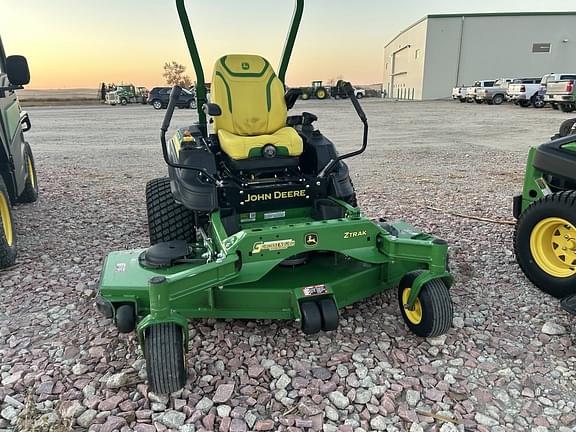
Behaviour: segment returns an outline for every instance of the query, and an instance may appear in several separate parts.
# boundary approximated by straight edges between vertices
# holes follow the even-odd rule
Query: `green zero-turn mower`
[[[542,291],[562,300],[561,305],[568,311],[576,315],[576,135],[572,135],[569,131],[573,124],[564,122],[558,134],[552,137],[552,141],[530,149],[524,183],[523,193],[514,198],[514,215],[517,220],[514,241],[515,254],[518,262],[525,275]]]
[[[390,224],[365,218],[357,207],[355,194],[344,159],[364,153],[367,143],[369,124],[349,84],[349,95],[364,126],[362,148],[339,156],[333,144],[313,124],[317,117],[310,113],[287,116],[300,94],[299,88],[285,92],[284,79],[304,8],[304,0],[298,0],[277,76],[264,58],[253,55],[227,55],[216,61],[211,88],[211,103],[207,103],[203,70],[183,0],[175,1],[197,77],[198,123],[179,129],[168,143],[165,137],[180,89],[174,87],[161,131],[163,154],[170,176],[149,181],[146,190],[150,248],[109,253],[102,270],[97,306],[106,317],[112,318],[121,333],[136,330],[147,362],[148,379],[152,390],[159,393],[173,392],[185,384],[185,353],[188,342],[188,318],[287,319],[298,321],[306,335],[338,328],[339,309],[397,285],[401,313],[411,331],[422,337],[440,335],[450,329],[453,313],[449,289],[453,279],[447,269],[448,243],[401,222]]]

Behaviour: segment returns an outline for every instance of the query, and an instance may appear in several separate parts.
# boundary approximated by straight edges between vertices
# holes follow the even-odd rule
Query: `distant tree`
[[[184,88],[189,88],[193,85],[193,81],[189,76],[185,74],[186,68],[184,65],[180,64],[174,61],[164,63],[164,71],[163,76],[167,84],[171,86],[178,85]]]

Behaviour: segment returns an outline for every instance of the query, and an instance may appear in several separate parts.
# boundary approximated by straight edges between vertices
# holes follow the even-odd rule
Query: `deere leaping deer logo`
[[[317,245],[318,243],[318,235],[315,233],[309,233],[305,235],[305,245],[309,247],[312,247]]]
[[[241,65],[242,69],[245,70],[249,70],[250,66],[248,62],[242,62]]]

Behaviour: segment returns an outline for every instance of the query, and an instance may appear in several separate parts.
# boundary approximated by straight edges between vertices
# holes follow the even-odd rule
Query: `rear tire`
[[[37,202],[39,190],[38,186],[36,169],[32,151],[28,143],[25,143],[26,167],[28,176],[25,185],[25,187],[21,195],[19,196],[18,201],[24,203],[28,203]]]
[[[175,201],[171,190],[169,178],[158,178],[148,182],[146,186],[146,198],[150,244],[153,245],[161,242],[165,242],[175,240],[184,240],[189,243],[195,242],[196,236],[194,218],[194,213],[190,210],[179,204]]]
[[[576,292],[576,234],[576,191],[567,191],[548,195],[530,205],[518,219],[514,235],[514,248],[518,264],[528,279],[542,291],[556,298],[563,298]],[[571,240],[565,241],[564,235],[568,235]],[[563,225],[561,221],[565,221],[569,225]],[[562,249],[567,251],[562,254]]]
[[[519,103],[520,106],[524,108],[526,108],[530,106],[531,104],[531,102],[527,100],[520,100]]]
[[[567,113],[573,112],[575,110],[576,106],[573,104],[561,104],[560,107],[561,111]]]
[[[302,93],[301,98],[303,100],[307,100],[311,97],[310,96],[307,92],[303,92],[305,93]]]
[[[195,109],[197,108],[197,104],[195,100],[191,100],[193,101],[190,101],[189,105],[189,109]]]
[[[1,176],[0,178],[0,268],[3,268],[11,266],[15,263],[17,252],[17,241],[16,232],[12,215],[10,198],[6,186]]]
[[[158,110],[162,109],[162,102],[159,100],[154,100],[152,103],[152,107],[153,105],[154,109]]]
[[[125,106],[126,105],[128,104],[128,100],[126,98],[122,98],[120,101],[121,105]]]
[[[425,284],[421,289],[418,295],[414,311],[410,311],[404,307],[414,281],[421,272],[416,271],[407,274],[401,281],[398,287],[398,300],[402,316],[409,329],[415,334],[421,337],[433,337],[441,335],[447,332],[451,328],[453,317],[453,306],[448,288],[442,280],[433,280]]]
[[[560,137],[564,137],[575,133],[571,130],[576,123],[576,118],[573,119],[569,119],[564,121],[561,125],[559,129],[559,135]]]
[[[459,101],[462,103],[466,103],[467,102],[465,98],[459,98]]]
[[[483,104],[484,102],[483,100],[475,99],[473,100],[478,104]]]
[[[159,394],[167,394],[175,392],[184,387],[186,381],[185,354],[184,350],[182,330],[180,326],[174,323],[163,323],[152,325],[145,330],[145,340],[144,353],[146,361],[146,368],[149,385],[152,392]]]
[[[492,99],[492,103],[495,105],[499,105],[503,103],[505,99],[503,95],[499,94],[495,94]]]

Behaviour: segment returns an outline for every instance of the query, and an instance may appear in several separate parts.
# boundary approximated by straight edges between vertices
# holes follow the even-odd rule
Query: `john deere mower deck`
[[[576,135],[569,135],[531,149],[529,154],[524,184],[523,194],[514,198],[514,215],[518,220],[515,232],[515,251],[518,263],[528,278],[540,289],[546,293],[563,300],[562,304],[564,308],[576,314],[576,300],[568,297],[576,295]]]
[[[447,243],[401,222],[392,224],[365,218],[357,207],[355,194],[344,159],[366,151],[369,125],[349,83],[346,89],[364,126],[362,148],[340,156],[332,143],[314,126],[315,114],[286,115],[301,94],[296,88],[285,93],[284,78],[303,10],[304,0],[298,1],[277,77],[267,60],[255,55],[229,55],[217,60],[212,81],[211,102],[207,104],[203,70],[182,0],[175,1],[196,72],[199,123],[178,130],[168,143],[165,137],[180,89],[174,87],[161,131],[161,142],[170,177],[149,181],[146,194],[151,247],[110,253],[104,264],[97,306],[123,333],[136,329],[147,360],[148,377],[153,392],[173,392],[185,384],[185,355],[188,339],[188,319],[205,317],[298,320],[305,334],[337,329],[340,308],[396,286],[401,313],[409,328],[418,336],[435,336],[447,331],[452,323],[452,305],[448,289],[453,279],[447,270]],[[208,128],[207,115],[211,117],[212,128]]]

